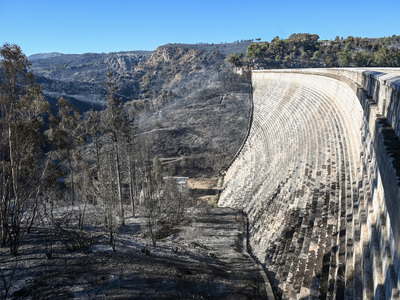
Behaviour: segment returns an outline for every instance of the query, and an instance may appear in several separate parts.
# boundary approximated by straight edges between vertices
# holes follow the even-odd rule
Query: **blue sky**
[[[19,44],[26,55],[47,52],[78,53],[95,52],[110,52],[134,50],[153,50],[166,43],[231,42],[238,40],[259,38],[269,41],[276,36],[286,38],[293,33],[316,33],[323,39],[333,39],[337,36],[384,37],[382,36],[400,35],[400,0],[377,1],[373,0],[338,0],[334,1],[324,0],[274,0],[239,1],[233,0],[172,1],[144,0],[0,0],[0,46],[6,42]]]

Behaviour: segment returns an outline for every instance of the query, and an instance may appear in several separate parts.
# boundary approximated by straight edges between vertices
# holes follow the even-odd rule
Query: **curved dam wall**
[[[400,71],[396,69],[369,70],[353,69],[301,69],[297,70],[252,71],[253,95],[253,120],[245,145],[226,173],[219,205],[239,208],[246,212],[249,220],[250,243],[253,253],[266,268],[271,285],[279,299],[398,299],[400,283],[399,257],[400,245],[400,206],[399,179],[400,171],[399,112]]]

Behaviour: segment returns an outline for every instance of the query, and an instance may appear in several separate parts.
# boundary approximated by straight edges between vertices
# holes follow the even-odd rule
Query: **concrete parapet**
[[[400,249],[400,191],[399,187],[400,167],[400,69],[344,69],[308,69],[253,71],[252,77],[253,91],[253,104],[252,125],[245,144],[225,175],[224,186],[219,205],[239,207],[247,213],[249,219],[250,242],[253,252],[268,270],[270,281],[277,295],[283,299],[328,298],[365,299],[398,299],[400,283],[399,253]]]

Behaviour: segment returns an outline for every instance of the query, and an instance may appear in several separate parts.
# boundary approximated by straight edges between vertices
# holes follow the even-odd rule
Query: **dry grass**
[[[190,189],[218,189],[218,183],[221,177],[212,177],[208,178],[189,178],[188,181],[188,185]]]
[[[215,207],[217,206],[218,199],[218,195],[208,195],[210,196],[205,196],[199,197],[199,203],[209,205]]]

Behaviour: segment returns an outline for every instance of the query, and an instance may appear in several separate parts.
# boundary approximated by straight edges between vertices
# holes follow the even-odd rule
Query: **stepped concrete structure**
[[[242,209],[247,215],[249,222],[249,241],[253,253],[264,266],[276,296],[283,299],[399,299],[400,277],[399,261],[400,249],[400,140],[400,69],[298,69],[294,70],[268,70],[252,71],[253,97],[253,109],[249,133],[245,143],[225,174],[223,190],[218,205]]]

